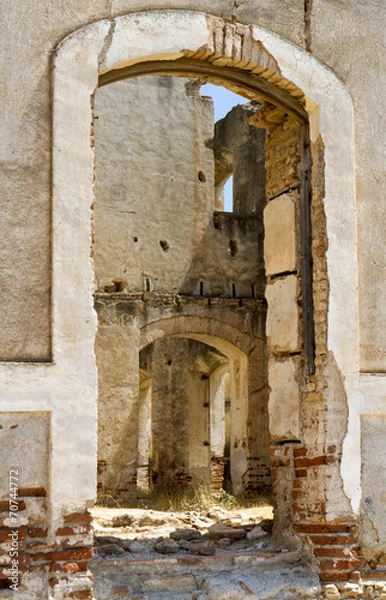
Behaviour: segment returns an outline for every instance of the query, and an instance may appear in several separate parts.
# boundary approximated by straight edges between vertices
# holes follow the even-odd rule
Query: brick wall
[[[256,491],[269,493],[271,489],[271,470],[270,465],[260,459],[260,457],[247,457],[247,471],[244,477],[246,482],[245,486],[246,492],[252,492]]]
[[[358,526],[353,520],[343,491],[340,470],[346,401],[341,377],[327,348],[328,299],[329,289],[326,252],[328,245],[324,204],[324,147],[320,137],[311,147],[313,164],[312,177],[312,243],[315,340],[315,373],[307,376],[304,364],[302,342],[302,290],[301,286],[299,209],[301,174],[299,125],[268,105],[255,119],[257,126],[265,126],[269,130],[266,141],[267,199],[272,209],[281,197],[290,197],[295,206],[296,256],[268,259],[269,272],[267,280],[268,316],[268,348],[271,363],[279,364],[277,369],[270,368],[271,404],[275,397],[275,385],[283,364],[297,353],[298,359],[292,395],[299,394],[298,407],[299,412],[298,435],[293,435],[293,440],[280,439],[281,428],[277,424],[286,401],[292,403],[287,420],[296,412],[296,399],[289,400],[289,387],[276,391],[281,400],[275,408],[273,435],[276,444],[271,447],[273,498],[276,518],[275,527],[277,532],[285,529],[299,535],[314,557],[322,582],[347,581],[364,562],[358,558]],[[272,286],[277,276],[288,278],[290,274],[298,277],[297,310],[292,309],[292,320],[297,313],[299,336],[298,352],[294,352],[296,341],[294,336],[291,345],[285,346],[283,331],[275,326],[275,312],[278,295]],[[271,226],[268,239],[275,250],[275,243],[280,240],[274,221],[268,211],[267,224]],[[295,420],[291,430],[297,432]],[[284,411],[281,419],[286,422]],[[335,417],[341,426],[334,422]],[[293,266],[285,269],[286,264]]]
[[[64,517],[62,526],[57,529],[53,541],[49,538],[46,490],[42,488],[19,488],[17,522],[10,518],[9,499],[0,502],[0,590],[13,590],[20,600],[41,600],[44,589],[50,597],[60,600],[92,600],[92,579],[89,569],[89,562],[93,555],[93,538],[91,516],[88,512],[70,514]]]

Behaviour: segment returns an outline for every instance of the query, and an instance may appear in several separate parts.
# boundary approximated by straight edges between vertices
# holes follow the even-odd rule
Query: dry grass
[[[266,493],[254,493],[235,496],[224,492],[220,495],[213,495],[207,487],[199,486],[193,490],[187,490],[175,489],[164,491],[151,492],[142,498],[130,497],[126,498],[125,502],[118,502],[113,496],[106,494],[98,498],[98,506],[121,508],[134,508],[151,509],[157,511],[177,512],[190,511],[205,511],[214,506],[219,506],[226,510],[240,510],[253,507],[271,505],[271,501],[270,496]]]

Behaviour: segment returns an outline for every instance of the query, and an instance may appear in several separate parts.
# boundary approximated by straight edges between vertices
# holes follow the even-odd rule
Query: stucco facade
[[[383,220],[385,126],[385,60],[384,43],[385,9],[380,2],[284,1],[203,2],[99,0],[91,4],[82,0],[61,3],[21,1],[2,10],[2,132],[1,159],[2,205],[0,370],[2,494],[2,583],[9,589],[9,473],[17,469],[21,533],[27,542],[19,575],[19,598],[92,598],[91,583],[87,569],[93,543],[88,512],[96,497],[98,376],[95,349],[97,322],[93,294],[112,281],[97,273],[98,254],[92,257],[92,238],[98,227],[95,200],[94,119],[98,109],[98,92],[116,79],[152,73],[204,78],[226,86],[262,103],[265,110],[253,117],[255,126],[265,129],[266,206],[264,213],[264,259],[266,278],[262,297],[268,301],[266,343],[269,395],[267,414],[277,531],[299,536],[316,561],[322,580],[345,579],[354,571],[382,573],[386,543],[383,500],[386,491],[382,468],[384,461],[386,343],[384,310],[385,240]],[[220,332],[215,322],[203,328],[198,307],[188,306],[180,320],[155,302],[152,319],[137,330],[126,326],[128,360],[140,371],[138,351],[129,356],[136,335],[135,348],[144,348],[164,337],[183,336],[205,343],[210,339],[221,354],[252,351],[253,325],[231,323],[242,318],[235,310]],[[253,392],[260,389],[256,369],[246,375]],[[326,550],[326,546],[342,552],[338,567]],[[193,183],[200,189],[212,182],[214,174]],[[254,440],[253,421],[244,437]],[[165,291],[179,295],[177,282]],[[134,258],[128,248],[128,265]]]

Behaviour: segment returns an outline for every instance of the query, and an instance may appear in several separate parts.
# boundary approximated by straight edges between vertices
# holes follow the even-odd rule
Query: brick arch
[[[253,26],[227,23],[220,18],[193,11],[167,10],[132,13],[111,20],[102,20],[88,25],[64,39],[56,51],[54,71],[53,168],[54,241],[53,246],[53,355],[55,364],[74,356],[72,339],[78,339],[79,331],[83,331],[81,356],[86,343],[91,355],[96,328],[96,321],[90,301],[93,283],[90,255],[90,208],[93,203],[93,143],[90,144],[90,123],[92,119],[93,96],[97,87],[126,76],[174,70],[176,74],[198,73],[203,74],[227,87],[241,89],[253,96],[279,103],[300,121],[305,122],[307,115],[305,108],[306,98],[302,90],[282,74],[277,62],[257,38],[260,32]],[[74,280],[74,263],[79,277]]]
[[[230,23],[212,15],[205,15],[208,37],[207,41],[197,49],[182,49],[178,56],[170,58],[168,53],[161,52],[157,55],[143,56],[127,61],[124,56],[112,66],[107,57],[99,75],[99,85],[105,85],[126,78],[149,74],[166,73],[184,76],[201,76],[230,89],[237,93],[241,92],[252,99],[260,98],[283,106],[296,118],[301,121],[307,121],[306,98],[302,90],[283,75],[276,60],[255,36],[254,27],[238,23]],[[127,17],[116,18],[116,22],[124,26]],[[171,15],[179,11],[162,11],[161,15],[167,13]]]
[[[189,315],[180,315],[158,320],[157,320],[143,326],[140,331],[139,350],[154,342],[165,337],[186,337],[200,341],[213,346],[230,358],[241,358],[249,354],[257,343],[253,335],[241,331],[237,328],[225,322],[213,319]]]

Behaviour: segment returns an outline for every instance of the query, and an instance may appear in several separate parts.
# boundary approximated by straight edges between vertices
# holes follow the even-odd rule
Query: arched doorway
[[[79,292],[91,289],[91,270],[89,266],[89,236],[84,234],[76,238],[76,249],[71,225],[66,231],[65,223],[88,224],[90,215],[88,207],[92,204],[92,155],[89,144],[90,97],[97,86],[98,60],[102,73],[120,69],[121,65],[156,57],[174,60],[185,52],[179,49],[186,46],[194,48],[188,52],[195,54],[200,49],[204,62],[208,57],[202,48],[208,41],[209,27],[203,14],[171,12],[156,16],[159,35],[149,43],[145,44],[147,50],[142,50],[138,40],[144,35],[138,33],[134,19],[139,19],[137,14],[119,22],[115,43],[110,48],[108,61],[102,51],[110,25],[107,21],[92,26],[68,39],[60,50],[56,63],[55,97],[54,174],[55,227],[59,234],[54,243],[54,265],[56,272],[61,274],[54,291],[55,343],[55,356],[58,361],[68,361],[68,334],[77,336],[79,330],[84,333],[82,348],[92,346],[95,329],[95,324],[89,301],[77,306],[74,312],[83,316],[80,324],[76,321],[68,328],[65,316],[74,304],[64,282],[73,281],[73,261],[68,259],[74,250],[85,275],[76,288]],[[331,104],[327,94],[318,91],[305,75],[286,62],[278,39],[276,47],[287,74],[293,71],[292,79],[307,90],[312,97],[325,106],[324,116],[334,112],[334,107],[339,106],[338,114],[344,113],[350,122],[351,106],[340,86],[332,85],[335,102]],[[272,85],[286,87],[302,100],[303,94],[285,78],[268,63],[261,67],[262,57],[255,60],[251,54],[245,65],[247,71],[253,71],[255,64],[257,73],[273,81]],[[229,66],[238,70],[237,63],[244,62],[233,48],[239,48],[238,43],[230,44],[231,50],[227,50],[228,45],[223,43],[236,31],[223,24],[221,39],[221,50],[214,60],[226,61],[219,65],[226,71]],[[334,157],[340,155],[326,139],[328,156],[328,183],[330,187],[339,181],[339,169],[334,168]],[[336,293],[330,318],[334,324],[340,318],[349,318]],[[353,174],[351,170],[342,184],[347,193],[345,197],[351,207],[353,203]],[[347,367],[348,363],[344,358],[344,345],[339,337],[331,341],[340,362]],[[136,48],[129,48],[122,35],[125,28],[133,28],[138,35],[133,37]],[[336,258],[339,264],[338,236],[336,229],[330,243],[329,256]],[[355,228],[342,226],[340,242],[344,239],[351,248],[355,240],[348,231],[352,232]],[[340,287],[338,270],[333,266],[330,281],[333,290],[338,292]],[[76,80],[78,101],[73,106],[64,99],[70,96]],[[330,204],[328,210],[335,223],[339,222],[339,211]],[[308,521],[308,508],[297,507],[299,518]],[[78,198],[79,194],[83,202],[74,204],[64,202],[66,198]],[[296,57],[306,72],[309,58],[305,62],[297,52]],[[317,509],[324,519],[322,498],[318,497]],[[182,32],[184,43],[171,35],[174,30]],[[313,124],[313,141],[317,139],[318,127]],[[275,398],[280,409],[280,385],[275,388],[279,395]],[[290,369],[289,378],[296,383],[296,373]],[[308,439],[307,446],[316,452],[317,448]],[[278,359],[277,372],[284,362]],[[321,69],[321,73],[329,82],[328,75]],[[77,154],[75,162],[73,151],[75,145]],[[321,307],[321,316],[325,315],[326,309]],[[67,331],[65,338],[57,333]],[[209,54],[217,52],[214,45]],[[78,61],[79,57],[86,57],[86,61]],[[353,488],[352,483],[348,482],[348,490]],[[314,391],[310,382],[309,394]],[[328,133],[330,124],[323,130]],[[274,449],[280,454],[280,446]],[[80,293],[77,301],[84,296]],[[273,271],[273,276],[281,275]],[[355,289],[355,284],[347,289]],[[313,466],[307,462],[307,468]]]

